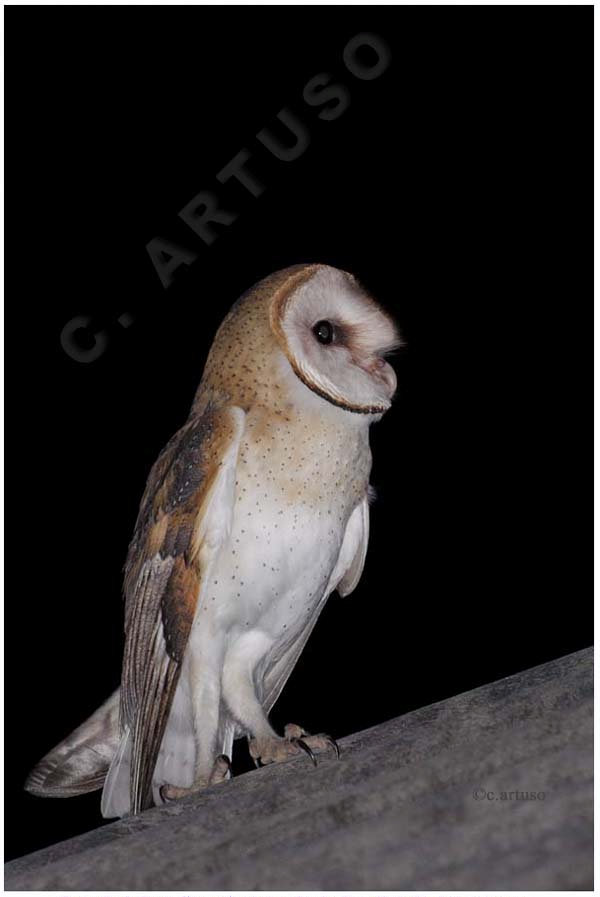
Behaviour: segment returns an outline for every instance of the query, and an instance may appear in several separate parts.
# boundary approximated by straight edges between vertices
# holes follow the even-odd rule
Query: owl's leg
[[[333,748],[339,758],[339,750],[336,743],[328,735],[311,736],[298,726],[293,724],[285,727],[284,737],[279,737],[270,724],[256,692],[253,675],[255,664],[260,655],[257,649],[260,644],[258,637],[250,633],[247,641],[233,653],[228,654],[224,667],[222,685],[224,699],[232,715],[248,733],[249,752],[257,765],[280,762],[302,753],[307,753],[316,766],[314,751]]]
[[[230,778],[231,762],[227,755],[219,752],[223,750],[223,742],[218,746],[221,718],[221,695],[220,672],[222,664],[223,652],[219,640],[203,638],[201,631],[186,658],[183,674],[188,677],[191,700],[191,720],[195,744],[195,763],[193,783],[189,788],[167,782],[160,787],[160,797],[164,800],[173,800]]]

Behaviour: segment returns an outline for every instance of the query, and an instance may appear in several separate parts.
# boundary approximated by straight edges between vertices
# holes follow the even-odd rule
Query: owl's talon
[[[340,748],[336,741],[328,734],[324,733],[312,735],[303,730],[301,738],[305,746],[311,749],[311,752],[319,752],[331,749],[335,752],[336,758],[340,760]],[[296,741],[300,739],[300,736],[290,738],[291,741]],[[297,730],[299,727],[294,726],[289,729]]]
[[[335,753],[338,760],[340,759],[340,750],[336,741],[328,734],[324,733],[312,735],[304,729],[296,724],[287,724],[284,729],[284,736],[291,742],[296,742],[300,739],[313,751],[323,751],[332,748]],[[313,754],[313,762],[316,764]]]
[[[303,738],[290,738],[291,743],[298,745],[301,749],[307,753],[315,767],[317,766],[317,761],[315,756],[313,752]]]
[[[335,753],[338,760],[340,759],[340,749],[335,739],[328,735],[324,735],[322,736],[325,740],[333,749]]]

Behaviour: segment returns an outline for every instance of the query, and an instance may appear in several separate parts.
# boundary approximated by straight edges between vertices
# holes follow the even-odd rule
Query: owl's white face
[[[392,367],[385,360],[384,355],[401,344],[395,325],[385,312],[361,289],[351,275],[333,268],[322,266],[287,298],[283,306],[276,310],[279,319],[271,322],[297,377],[312,391],[333,404],[353,413],[380,414],[389,409],[396,387],[396,377]]]

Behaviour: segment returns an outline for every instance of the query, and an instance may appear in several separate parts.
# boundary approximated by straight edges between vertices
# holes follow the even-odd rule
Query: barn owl
[[[246,736],[256,764],[276,762],[306,751],[313,760],[317,751],[337,747],[327,735],[311,735],[294,723],[277,735],[268,718],[332,590],[345,597],[356,587],[364,565],[369,529],[370,424],[387,412],[396,388],[396,375],[384,356],[400,343],[394,323],[350,274],[322,264],[295,266],[266,277],[237,301],[217,332],[187,421],[166,446],[151,469],[125,565],[125,646],[120,690],[38,764],[25,783],[28,790],[41,796],[68,796],[104,787],[101,806],[104,817],[131,815],[229,777],[233,739]]]

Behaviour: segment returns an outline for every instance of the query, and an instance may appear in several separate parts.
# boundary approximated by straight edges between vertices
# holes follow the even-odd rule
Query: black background
[[[585,646],[592,642],[591,557],[592,8],[172,8],[8,8],[7,13],[7,317],[8,395],[6,657],[6,856],[16,856],[100,824],[98,793],[63,802],[38,800],[21,791],[28,768],[97,706],[119,682],[122,641],[121,570],[146,476],[160,448],[185,419],[216,328],[233,300],[260,277],[295,262],[321,261],[354,271],[397,319],[407,344],[395,360],[400,387],[394,408],[372,432],[375,488],[370,549],[362,582],[349,599],[332,597],[272,716],[277,727],[290,720],[341,736]],[[178,217],[178,210],[205,189],[215,190],[239,218],[207,248]],[[301,158],[288,164],[274,159],[253,137],[285,106],[309,128],[312,143]],[[391,50],[391,67],[375,81],[360,81],[345,69],[341,54],[349,38],[365,30],[383,37]],[[61,328],[76,315],[92,315],[93,326],[109,335],[106,351],[94,363],[77,363],[60,348]],[[336,121],[323,121],[301,100],[305,82],[321,71],[346,84],[352,103]],[[184,244],[199,255],[164,291],[144,247],[156,235]],[[258,200],[234,182],[220,187],[214,176],[244,146],[253,154],[252,168],[267,187]],[[117,322],[124,312],[136,318],[127,329]],[[235,768],[247,768],[241,743]]]

